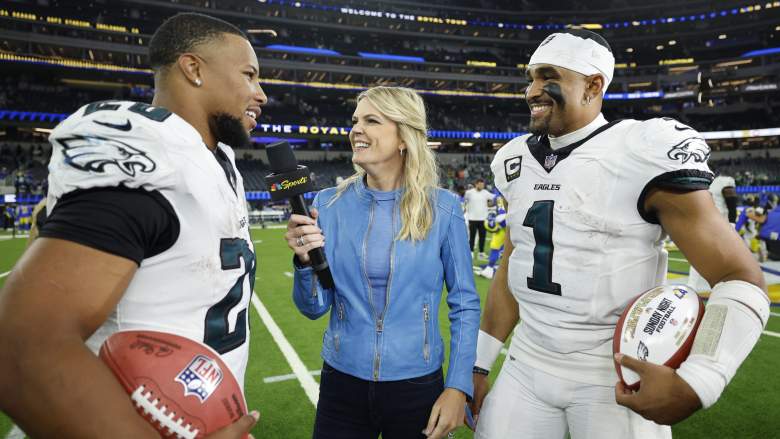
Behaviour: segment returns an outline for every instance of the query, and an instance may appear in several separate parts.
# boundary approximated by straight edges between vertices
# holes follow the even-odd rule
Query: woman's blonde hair
[[[402,227],[396,239],[409,239],[413,241],[425,239],[433,223],[434,211],[431,198],[439,184],[438,169],[435,156],[427,144],[427,129],[425,104],[418,93],[410,88],[379,86],[365,90],[358,95],[357,102],[366,99],[386,118],[397,124],[399,136],[406,146],[404,154],[402,183],[403,193],[400,203]],[[353,165],[356,172],[338,185],[336,194],[329,204],[334,202],[342,193],[365,176],[366,172],[361,166]]]

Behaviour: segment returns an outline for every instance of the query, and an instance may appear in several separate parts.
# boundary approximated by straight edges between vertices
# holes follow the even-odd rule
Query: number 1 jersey
[[[84,106],[59,125],[51,134],[52,154],[49,179],[48,212],[52,212],[61,198],[74,191],[116,187],[144,190],[160,194],[170,205],[178,221],[179,235],[170,247],[158,254],[142,260],[125,293],[107,320],[86,343],[95,352],[107,337],[119,330],[154,330],[173,333],[204,343],[220,353],[242,387],[248,357],[249,335],[248,310],[255,273],[255,257],[249,230],[243,182],[235,167],[233,151],[227,145],[219,144],[215,153],[209,150],[196,130],[183,119],[165,109],[132,102],[108,101]]]
[[[616,379],[609,361],[614,328],[622,311],[636,295],[664,282],[667,268],[667,255],[662,245],[664,233],[654,215],[642,207],[651,188],[671,188],[679,190],[707,189],[713,177],[706,164],[710,150],[697,131],[671,119],[606,121],[600,116],[589,126],[592,131],[579,141],[555,150],[551,149],[547,136],[527,135],[512,140],[498,151],[491,165],[497,187],[508,202],[508,226],[514,250],[509,259],[509,288],[519,304],[521,323],[515,331],[509,353],[514,358],[557,375],[596,385],[613,385]]]

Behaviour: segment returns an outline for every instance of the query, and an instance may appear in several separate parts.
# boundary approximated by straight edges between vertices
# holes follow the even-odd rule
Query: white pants
[[[569,431],[572,439],[668,439],[672,437],[670,427],[659,425],[644,419],[639,415],[615,402],[614,386],[600,386],[580,383],[556,377],[524,365],[508,357],[485,400],[480,413],[475,439],[565,439]]]

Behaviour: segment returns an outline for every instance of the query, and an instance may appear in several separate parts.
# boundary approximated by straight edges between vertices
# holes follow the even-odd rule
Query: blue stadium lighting
[[[643,92],[621,93],[606,93],[604,99],[609,100],[626,100],[637,99],[660,98],[664,95],[663,91],[653,91],[651,92]]]
[[[680,18],[679,16],[679,21],[681,22],[685,22],[687,20],[685,16],[681,16]]]
[[[760,193],[775,193],[780,192],[780,186],[737,186],[735,191],[739,194]]]
[[[270,193],[266,191],[246,191],[246,199],[250,201],[259,200],[271,200]],[[304,194],[304,199],[313,199],[317,192],[309,192]]]
[[[358,55],[364,58],[390,61],[409,62],[424,63],[425,59],[421,57],[407,56],[396,55],[390,54],[384,54],[364,52],[358,52]]]
[[[308,139],[294,138],[268,137],[252,137],[251,141],[255,143],[259,143],[266,144],[284,140],[292,144],[304,144],[308,143]]]
[[[270,45],[265,47],[267,49],[294,53],[309,54],[331,56],[340,56],[341,54],[337,51],[325,49],[313,48],[299,46],[281,45]]]
[[[0,109],[0,120],[19,121],[44,122],[59,122],[67,118],[69,114],[59,113],[49,113],[25,111],[19,111]]]
[[[750,57],[767,55],[772,54],[780,53],[780,47],[776,47],[772,48],[760,49],[747,52],[741,55],[741,57]]]

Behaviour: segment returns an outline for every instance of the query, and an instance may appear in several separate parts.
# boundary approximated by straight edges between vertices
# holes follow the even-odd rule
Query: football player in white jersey
[[[718,174],[714,179],[709,187],[709,191],[718,210],[731,224],[735,224],[737,217],[737,201],[736,184],[734,178],[723,174]],[[707,282],[696,270],[693,266],[690,266],[687,284],[700,292],[705,291],[710,291],[711,287]]]
[[[150,41],[150,62],[155,72],[155,95],[152,106],[135,102],[107,101],[84,105],[51,133],[53,152],[49,168],[48,217],[36,240],[17,263],[0,296],[0,408],[32,437],[113,438],[159,438],[155,430],[137,414],[126,393],[107,367],[94,354],[106,337],[118,330],[145,329],[175,333],[205,343],[219,353],[242,385],[249,347],[248,307],[255,275],[255,256],[249,232],[243,184],[234,162],[233,147],[245,146],[267,99],[258,82],[259,65],[253,48],[242,32],[229,23],[200,14],[179,14],[164,22]],[[254,411],[212,437],[239,438],[248,433],[259,415]]]
[[[553,34],[542,42],[529,61],[526,99],[531,109],[530,134],[514,139],[500,149],[491,164],[496,186],[508,201],[508,223],[504,257],[491,286],[481,326],[474,377],[475,389],[472,411],[478,415],[476,439],[532,438],[563,439],[569,432],[574,439],[603,438],[660,438],[672,436],[668,425],[684,419],[700,408],[712,405],[758,339],[768,318],[769,303],[760,269],[727,221],[720,216],[707,190],[712,178],[706,163],[710,150],[696,130],[672,119],[606,121],[600,113],[603,95],[613,75],[614,59],[607,41],[591,31],[573,30]],[[714,287],[692,354],[678,370],[612,354],[612,337],[618,317],[633,297],[665,281],[668,257],[661,244],[667,232],[692,263]],[[643,386],[635,394],[618,382],[613,359],[638,372]],[[487,375],[507,337],[515,330],[503,366],[489,395]],[[717,341],[707,335],[713,333],[723,334]]]

